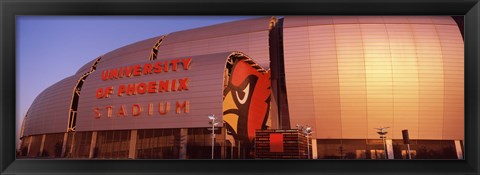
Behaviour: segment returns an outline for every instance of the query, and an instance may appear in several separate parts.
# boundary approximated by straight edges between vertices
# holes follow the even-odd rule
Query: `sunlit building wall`
[[[82,67],[72,76],[66,78],[46,89],[35,99],[25,117],[21,137],[20,157],[128,159],[202,159],[211,157],[210,124],[206,115],[223,116],[226,124],[221,124],[222,129],[215,131],[214,158],[253,158],[254,146],[243,139],[254,139],[254,128],[271,129],[294,129],[296,124],[313,126],[312,147],[312,158],[333,159],[373,159],[382,158],[383,145],[374,128],[390,127],[387,139],[389,158],[405,158],[405,146],[402,142],[401,130],[408,129],[412,140],[411,148],[418,158],[462,159],[462,144],[464,137],[464,61],[462,36],[455,21],[450,16],[424,17],[370,17],[326,16],[294,17],[287,16],[279,19],[264,17],[175,32],[145,40],[114,50],[93,60]],[[150,93],[142,95],[113,95],[107,98],[96,97],[99,88],[164,80],[173,80],[188,76],[188,90],[165,93]],[[103,80],[103,71],[130,66],[169,61],[183,58],[192,58],[191,69],[127,78]],[[159,106],[165,101],[174,103],[178,99],[189,99],[189,107],[177,112],[175,105],[167,115],[162,114]],[[248,64],[250,69],[233,70],[241,60]],[[135,105],[144,106],[142,116],[133,115]],[[252,120],[235,120],[236,115],[250,116],[251,112]],[[126,106],[131,115],[120,115],[122,106]],[[111,118],[109,109],[116,109]],[[249,99],[257,99],[251,105]]]
[[[189,159],[210,158],[210,154],[215,154],[215,158],[241,158],[252,157],[246,152],[250,150],[248,143],[230,138],[222,122],[217,126],[214,153],[210,152],[212,146],[208,116],[214,114],[221,122],[222,118],[224,85],[228,80],[227,58],[230,60],[245,59],[254,70],[264,67],[267,71],[270,66],[270,48],[269,33],[275,26],[276,18],[268,17],[260,17],[175,32],[137,42],[111,51],[94,59],[83,66],[73,75],[53,84],[38,95],[30,107],[24,119],[19,157],[127,159]],[[144,92],[118,95],[120,85],[139,85],[132,90],[138,90],[141,83],[155,82],[158,86],[160,81],[167,82],[167,91]],[[150,65],[150,68],[138,68],[143,71],[151,69],[158,63],[163,66],[164,73],[151,73],[133,75],[127,71],[127,67]],[[112,95],[107,98],[98,98],[99,88],[112,87]],[[184,89],[178,90],[180,79],[184,80]],[[189,59],[193,60],[190,65],[179,61]],[[269,106],[265,105],[263,113],[268,114]],[[262,102],[269,102],[267,94]],[[172,69],[178,62],[178,71]],[[251,109],[258,109],[258,105],[252,105]],[[137,106],[135,116],[133,106]],[[102,77],[107,74],[111,79]],[[247,99],[244,95],[241,99]],[[269,78],[264,78],[269,82]]]
[[[389,127],[388,139],[402,139],[402,129],[409,129],[410,139],[435,140],[464,140],[464,45],[461,33],[455,21],[449,16],[420,17],[394,16],[388,17],[370,16],[352,17],[312,16],[308,17],[285,17],[283,33],[285,72],[289,113],[292,129],[296,124],[311,125],[314,130],[313,137],[319,139],[379,139],[376,128]]]

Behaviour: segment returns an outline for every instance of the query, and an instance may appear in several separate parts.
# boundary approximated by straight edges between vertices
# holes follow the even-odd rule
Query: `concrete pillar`
[[[238,148],[237,146],[238,150],[238,159],[241,159],[241,141],[238,141]]]
[[[234,148],[233,144],[230,144],[230,153],[231,151],[230,156],[232,160],[234,156]]]
[[[179,155],[179,159],[187,159],[187,155],[188,135],[188,129],[186,128],[181,128],[180,131],[180,136]]]
[[[45,140],[46,136],[46,134],[43,134],[42,137],[40,148],[40,156],[42,156],[43,155],[44,145]]]
[[[221,148],[221,158],[224,159],[225,159],[226,155],[226,127],[221,127],[223,128],[220,128],[222,132],[221,131],[222,135],[220,136],[223,136],[223,140],[220,144]]]
[[[460,141],[461,140],[455,140],[455,147],[458,160],[459,159],[464,159],[462,148]]]
[[[28,156],[30,151],[32,140],[32,136],[29,136],[28,140],[29,138],[29,141],[27,150],[27,154],[26,155]]]
[[[97,136],[97,131],[93,131],[95,132],[92,132],[91,144],[90,145],[89,157],[91,160],[94,156],[96,146]]]
[[[70,147],[69,155],[72,156],[74,150],[75,138],[76,132],[73,132],[72,139],[72,141]]]
[[[269,128],[276,128],[274,129],[281,128],[279,121],[279,111],[278,107],[279,99],[277,99],[278,96],[276,95],[278,90],[277,91],[277,86],[276,84],[278,83],[277,80],[273,80],[272,78],[271,83],[272,81],[271,97],[270,104],[270,108],[269,117],[267,121],[267,125],[271,127]]]
[[[318,159],[317,143],[317,139],[313,139],[311,140],[312,142],[312,159]]]
[[[62,148],[61,157],[65,157],[66,149],[67,147],[68,133],[67,131],[66,133],[64,133],[63,143],[62,144]]]
[[[226,134],[225,138],[225,142],[229,141],[230,143],[231,155],[231,159],[233,159],[234,155],[234,147],[236,147],[236,142],[233,136],[231,135]]]
[[[131,130],[130,142],[128,143],[130,143],[129,148],[129,153],[128,158],[131,159],[135,159],[136,157],[136,150],[137,134],[138,130]]]
[[[392,140],[391,139],[387,139],[386,141],[387,155],[388,159],[394,159],[394,155],[393,148]]]

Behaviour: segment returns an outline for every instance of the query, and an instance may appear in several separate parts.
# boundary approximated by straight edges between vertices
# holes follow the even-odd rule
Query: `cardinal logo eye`
[[[242,96],[241,98],[238,92],[240,91],[236,91],[236,93],[235,91],[237,99],[240,104],[245,104],[245,103],[247,100],[249,95],[250,89],[250,83],[248,83],[245,88],[244,88],[240,94],[243,94],[243,98]]]

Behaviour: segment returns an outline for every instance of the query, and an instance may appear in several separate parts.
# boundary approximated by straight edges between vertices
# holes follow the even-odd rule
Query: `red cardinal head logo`
[[[246,140],[251,141],[253,140],[256,129],[265,129],[265,126],[268,116],[270,100],[270,72],[260,72],[244,60],[237,60],[233,65],[229,78],[228,83],[224,90],[223,110],[223,119],[225,122],[228,129],[237,140]]]

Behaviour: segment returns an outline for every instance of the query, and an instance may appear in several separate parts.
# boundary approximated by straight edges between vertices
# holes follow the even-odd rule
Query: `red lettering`
[[[108,72],[108,70],[103,70],[102,73],[102,80],[106,81],[107,79],[108,81],[108,75],[109,77]]]
[[[96,92],[96,98],[99,99],[103,98],[103,89],[102,88],[98,88]]]
[[[163,71],[166,72],[170,71],[169,70],[169,65],[168,61],[165,61],[163,65],[164,69]]]
[[[115,79],[113,78],[117,79],[118,77],[118,69],[111,69],[109,75],[109,79]]]
[[[177,71],[177,65],[179,61],[180,60],[171,60],[172,68],[173,71]]]
[[[105,91],[105,98],[109,98],[112,93],[113,95],[113,87],[111,86],[112,87],[107,87]]]
[[[182,108],[184,113],[188,113],[189,111],[189,104],[188,100],[186,100],[182,103],[184,104],[179,103],[179,101],[176,102],[176,112],[177,114],[181,113],[182,110]]]
[[[127,114],[127,112],[124,105],[121,105],[119,111],[118,110],[117,115],[121,117],[125,117]]]
[[[164,115],[168,113],[170,109],[170,105],[169,102],[166,102],[165,104],[161,102],[160,102],[158,107],[158,111],[160,115]]]
[[[112,117],[112,108],[114,107],[110,106],[108,106],[106,107],[107,111],[107,117],[110,118]]]
[[[156,88],[157,84],[156,82],[149,82],[148,85],[148,93],[155,93],[156,92]]]
[[[189,70],[191,64],[192,58],[183,58],[181,59],[177,59],[168,61],[159,62],[155,62],[155,64],[149,63],[145,63],[142,68],[142,65],[127,66],[108,70],[103,70],[102,73],[102,80],[115,79],[121,78],[125,76],[127,77],[145,75],[155,73],[167,72],[171,69],[172,71],[176,71],[180,68],[178,67],[181,62],[182,65],[184,70]]]
[[[171,81],[171,89],[172,91],[176,91],[176,85],[177,79],[176,81],[175,79]]]
[[[142,109],[140,105],[138,104],[133,104],[132,107],[132,115],[134,116],[138,116],[142,113]]]
[[[162,66],[161,62],[156,62],[154,66],[154,71],[152,72],[157,73],[161,73],[162,71]]]
[[[124,74],[123,68],[122,66],[119,70],[118,77],[121,78],[122,78]]]
[[[169,80],[164,80],[166,81],[160,81],[159,83],[159,87],[158,92],[169,92],[169,87],[168,89],[169,84]]]
[[[145,64],[143,68],[143,72],[142,72],[144,75],[153,73],[151,72],[152,68],[152,64],[148,63],[146,64]]]
[[[141,66],[139,65],[135,65],[133,70],[133,74],[134,76],[138,76],[141,75]]]
[[[127,117],[128,115],[128,111],[126,107],[126,105],[120,105],[118,109],[116,107],[115,109],[111,106],[107,106],[105,107],[106,111],[106,117],[111,118],[114,111],[116,116],[119,117]],[[185,101],[176,101],[175,106],[175,113],[177,114],[186,113],[184,114],[189,113],[189,111],[190,105],[188,100],[183,100]],[[171,105],[169,101],[158,102],[158,111],[159,115],[165,115],[169,113],[171,108]],[[132,116],[137,117],[142,116],[144,110],[141,104],[135,103],[137,104],[132,104],[131,109],[131,114]],[[102,117],[105,113],[103,113],[103,109],[98,107],[94,107],[93,110],[94,118],[98,119]],[[152,103],[148,103],[147,106],[147,116],[153,116],[154,114],[154,104]]]
[[[95,118],[100,118],[101,116],[100,110],[102,110],[100,108],[96,107],[95,109],[94,107]]]
[[[125,67],[125,75],[128,77],[130,77],[132,74],[133,67],[131,66],[127,66],[129,67]]]
[[[124,94],[126,90],[125,85],[120,85],[117,93],[118,96],[123,96],[123,92]]]
[[[153,105],[151,102],[148,106],[148,116],[152,116],[153,114]]]
[[[189,69],[192,58],[187,58],[185,59],[186,58],[182,59],[182,62],[184,70],[188,70]]]
[[[183,79],[179,79],[179,82],[178,91],[187,90],[188,90],[188,86],[189,78],[185,78]]]
[[[137,93],[140,94],[144,94],[146,92],[147,88],[146,84],[144,83],[139,83],[137,87]]]
[[[133,84],[129,84],[127,88],[127,95],[135,95],[136,93],[135,86],[137,85]]]

